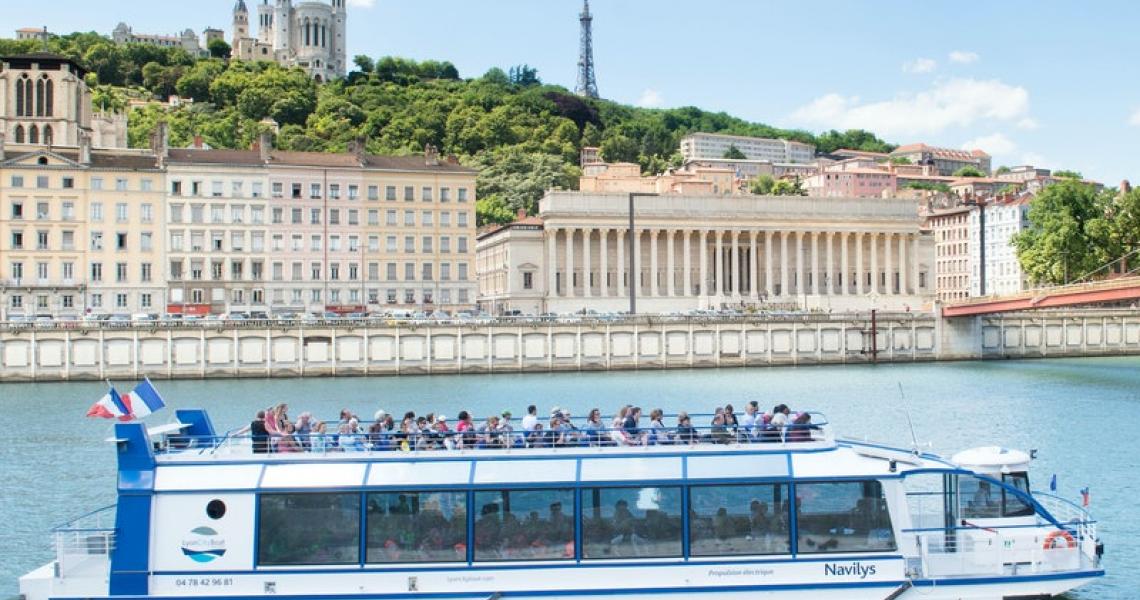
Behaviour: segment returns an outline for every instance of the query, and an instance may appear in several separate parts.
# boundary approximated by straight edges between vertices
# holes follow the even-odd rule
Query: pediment
[[[0,165],[7,167],[15,167],[19,166],[34,167],[40,167],[44,166],[55,167],[59,167],[80,168],[82,165],[71,159],[58,153],[45,149],[41,149],[35,151],[7,157]]]

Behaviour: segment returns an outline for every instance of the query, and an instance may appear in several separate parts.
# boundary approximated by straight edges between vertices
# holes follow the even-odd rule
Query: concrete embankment
[[[644,317],[632,322],[535,323],[445,325],[376,325],[230,324],[169,328],[158,326],[59,329],[7,328],[0,332],[0,381],[49,381],[150,378],[291,377],[561,371],[902,362],[988,358],[1018,358],[1140,354],[1140,313],[1133,311],[1076,311],[1020,314],[945,320],[924,314],[844,315],[807,315],[729,320],[668,320]]]

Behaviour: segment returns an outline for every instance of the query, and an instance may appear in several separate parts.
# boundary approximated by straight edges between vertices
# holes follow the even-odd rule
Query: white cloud
[[[376,0],[347,0],[347,4],[349,7],[362,8],[372,8],[375,4]]]
[[[1014,152],[1017,148],[1017,144],[1001,133],[995,133],[990,135],[982,136],[976,138],[968,141],[962,145],[962,149],[969,150],[980,149],[993,156],[1005,156]]]
[[[1137,108],[1131,115],[1128,121],[1128,124],[1134,126],[1140,126],[1140,108]]]
[[[645,89],[642,93],[636,104],[640,107],[647,108],[657,108],[664,105],[664,100],[661,94],[657,90],[651,89]]]
[[[1026,117],[1019,120],[1015,125],[1020,129],[1029,130],[1033,130],[1038,129],[1040,125],[1037,120],[1031,117]]]
[[[902,68],[903,72],[917,74],[921,74],[933,72],[937,68],[937,63],[935,60],[927,58],[919,58],[902,63]]]
[[[822,96],[793,112],[789,118],[797,124],[844,130],[855,128],[867,129],[884,136],[899,136],[935,134],[952,127],[965,127],[980,122],[1017,122],[1028,117],[1029,93],[1025,88],[1004,83],[998,80],[952,79],[938,82],[929,89],[915,93],[902,93],[891,99],[864,103],[857,97],[847,97],[834,93]]]
[[[965,64],[976,62],[980,57],[976,52],[956,50],[949,53],[949,60],[956,63]]]

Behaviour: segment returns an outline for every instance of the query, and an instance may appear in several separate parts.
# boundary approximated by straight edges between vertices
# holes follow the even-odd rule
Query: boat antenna
[[[918,442],[905,393],[901,382],[897,382],[899,392],[904,412],[912,439],[912,450],[914,455],[916,456],[920,455]]]

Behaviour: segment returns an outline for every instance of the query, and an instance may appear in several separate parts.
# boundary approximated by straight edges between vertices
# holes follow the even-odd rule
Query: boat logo
[[[184,555],[199,563],[207,563],[223,556],[226,550],[224,537],[223,539],[215,529],[205,526],[193,528],[181,543],[181,549]]]
[[[860,579],[865,579],[869,576],[874,577],[877,573],[877,566],[873,564],[869,566],[857,561],[850,564],[832,563],[826,563],[823,568],[826,576],[858,577]]]

